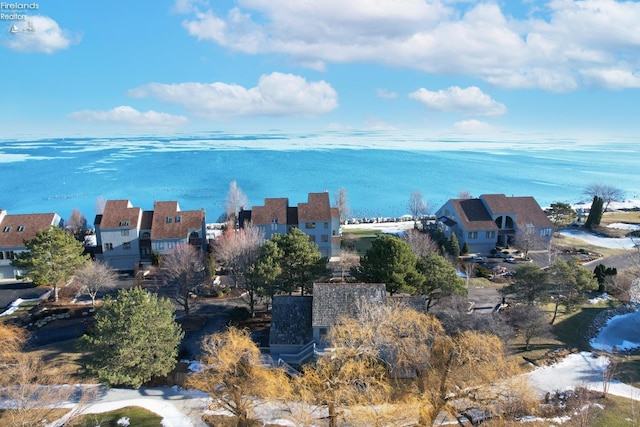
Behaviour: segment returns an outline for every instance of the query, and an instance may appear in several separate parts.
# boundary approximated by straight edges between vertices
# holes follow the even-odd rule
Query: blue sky
[[[612,139],[633,138],[638,135],[640,111],[640,2],[607,0],[497,1],[447,0],[193,0],[123,1],[42,0],[35,2],[0,2],[0,56],[2,87],[0,110],[0,138],[31,136],[101,136],[184,133],[206,131],[253,132],[327,130],[413,132],[432,137],[490,138],[535,138],[540,135]]]

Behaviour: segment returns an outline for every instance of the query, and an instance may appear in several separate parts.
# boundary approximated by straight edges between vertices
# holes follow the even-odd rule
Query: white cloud
[[[640,70],[635,72],[628,69],[617,68],[617,69],[609,68],[611,69],[591,69],[583,70],[582,74],[587,82],[597,86],[602,86],[617,90],[627,88],[640,88]]]
[[[492,124],[473,119],[456,122],[454,125],[454,129],[459,132],[466,133],[483,133],[495,131],[496,129]]]
[[[192,82],[173,84],[150,83],[131,90],[128,95],[135,97],[153,97],[168,103],[182,105],[198,117],[215,120],[237,116],[311,116],[332,111],[338,106],[336,91],[326,81],[308,82],[304,78],[290,74],[273,73],[261,76],[257,86],[249,89],[239,85],[218,82],[214,83],[202,83]]]
[[[58,50],[63,50],[68,48],[72,42],[76,42],[80,39],[76,36],[72,36],[66,31],[61,29],[56,21],[46,16],[35,15],[29,17],[28,21],[21,21],[16,25],[17,33],[9,35],[5,44],[9,49],[21,52],[33,52],[50,54]]]
[[[376,92],[377,97],[384,99],[394,99],[398,97],[398,93],[390,91],[386,89],[377,89]]]
[[[445,112],[453,112],[462,113],[468,115],[493,116],[505,114],[507,109],[504,105],[494,100],[488,95],[482,92],[478,87],[472,86],[464,89],[456,86],[452,86],[445,90],[440,90],[436,92],[421,88],[416,91],[409,94],[410,98],[418,101],[424,104],[428,109]]]
[[[366,120],[365,124],[367,130],[384,131],[388,131],[397,130],[397,128],[387,123],[383,120],[377,117],[371,117]]]
[[[184,125],[189,121],[186,117],[153,111],[141,112],[129,106],[120,106],[110,110],[104,111],[96,111],[86,110],[70,113],[68,117],[76,120],[90,122],[101,122],[144,127],[176,127]]]
[[[306,0],[238,0],[226,14],[216,14],[210,8],[200,7],[188,16],[183,25],[197,39],[211,41],[231,50],[254,54],[285,54],[298,63],[321,71],[329,63],[373,62],[415,69],[437,74],[453,74],[475,76],[497,85],[509,88],[540,88],[559,93],[574,90],[583,84],[584,70],[621,68],[624,63],[632,73],[640,71],[640,32],[636,29],[640,18],[640,2],[605,0],[552,0],[541,9],[538,3],[522,3],[532,12],[521,19],[506,15],[497,2],[461,2],[445,0],[326,0],[321,2]],[[622,80],[618,83],[634,85],[634,80]]]

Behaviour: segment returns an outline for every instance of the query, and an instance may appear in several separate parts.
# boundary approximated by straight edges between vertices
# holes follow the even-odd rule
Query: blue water
[[[638,144],[605,142],[585,144],[557,141],[538,143],[507,143],[451,141],[424,141],[408,144],[387,135],[382,143],[366,135],[351,139],[340,136],[236,135],[212,134],[207,136],[112,138],[63,138],[0,141],[0,208],[12,213],[55,212],[67,218],[73,209],[79,209],[92,222],[95,212],[95,201],[101,196],[107,199],[128,199],[144,209],[153,209],[153,200],[177,200],[183,209],[206,209],[208,222],[213,222],[220,216],[229,182],[236,179],[252,204],[260,205],[265,197],[289,197],[291,204],[306,201],[307,193],[327,190],[333,195],[341,186],[346,189],[354,216],[398,216],[407,213],[407,201],[412,190],[420,190],[434,210],[464,189],[476,196],[485,193],[503,193],[507,195],[533,195],[543,207],[555,201],[576,202],[583,199],[582,190],[588,183],[601,182],[621,187],[629,198],[640,198],[640,150]]]

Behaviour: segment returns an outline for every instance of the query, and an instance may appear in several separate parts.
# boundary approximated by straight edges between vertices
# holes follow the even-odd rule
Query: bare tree
[[[74,236],[78,240],[82,242],[84,241],[85,234],[88,229],[86,217],[77,209],[74,209],[66,222],[65,226],[65,230]]]
[[[106,205],[106,201],[105,197],[101,195],[97,198],[95,203],[94,208],[96,214],[99,215],[103,214]]]
[[[243,228],[235,229],[231,227],[227,227],[226,231],[214,242],[213,250],[217,260],[229,269],[230,274],[234,282],[234,287],[238,287],[244,276],[255,260],[259,252],[260,246],[265,240],[263,231],[257,227],[254,227],[250,224],[245,224]]]
[[[509,311],[509,322],[524,340],[525,351],[529,351],[531,340],[535,338],[543,338],[552,336],[551,326],[543,311],[538,307],[530,305],[517,305]]]
[[[351,215],[351,212],[347,195],[347,190],[341,187],[335,195],[335,204],[339,211],[340,217],[340,221],[343,225],[345,223]]]
[[[31,426],[48,424],[47,420],[51,421],[62,409],[67,408],[69,402],[75,402],[75,407],[63,417],[67,421],[78,415],[84,403],[93,396],[95,388],[69,385],[75,382],[61,372],[58,366],[46,364],[39,354],[26,351],[24,347],[27,337],[22,329],[0,323],[0,388],[2,396],[3,406],[0,412],[0,424],[4,426]]]
[[[247,197],[239,186],[235,180],[230,183],[224,206],[227,219],[231,221],[237,225],[238,216],[238,212],[242,209],[249,207],[249,201]]]
[[[604,202],[604,212],[608,209],[610,203],[614,201],[622,201],[624,198],[624,191],[621,189],[608,184],[600,183],[597,182],[587,185],[583,191],[583,194],[593,199],[595,197],[600,197]]]
[[[400,238],[408,243],[416,257],[421,258],[426,256],[432,252],[437,252],[439,249],[438,244],[432,239],[428,233],[421,232],[415,229],[409,229]]]
[[[95,261],[84,265],[75,273],[74,282],[79,287],[79,293],[89,295],[92,301],[92,306],[95,306],[96,297],[99,291],[103,289],[112,287],[116,284],[118,277],[116,271],[110,268],[104,263],[99,261]]]
[[[422,193],[418,190],[414,190],[411,194],[407,204],[407,208],[412,215],[415,221],[421,216],[429,213],[429,207]]]
[[[345,277],[345,273],[349,272],[353,268],[359,265],[360,257],[356,251],[347,249],[340,249],[340,257],[339,264],[341,272],[341,278],[344,282]]]
[[[461,190],[458,194],[458,199],[472,199],[473,197],[469,191],[465,190]]]
[[[212,406],[229,411],[236,419],[236,427],[248,427],[256,406],[266,401],[288,396],[289,383],[282,370],[265,367],[260,351],[251,338],[249,331],[231,327],[226,331],[207,336],[202,340],[203,364],[206,368],[198,373],[188,376],[186,386],[208,392],[212,398]]]
[[[186,244],[179,244],[166,254],[162,256],[160,267],[160,273],[163,289],[169,298],[179,304],[184,311],[187,318],[190,313],[190,309],[196,305],[199,292],[206,274],[201,255],[197,249],[190,245]]]
[[[515,238],[515,245],[522,250],[525,259],[527,259],[530,251],[535,250],[542,249],[547,247],[547,241],[551,239],[551,236],[546,237],[541,235],[539,230],[533,226],[526,226],[525,228],[517,231]]]

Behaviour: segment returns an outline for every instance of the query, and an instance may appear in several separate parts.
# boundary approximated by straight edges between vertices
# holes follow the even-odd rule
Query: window
[[[4,252],[2,251],[0,251],[0,260],[3,260],[4,258]]]
[[[109,251],[113,250],[113,244],[111,243],[105,243],[105,250]]]
[[[271,229],[272,231],[276,231],[277,230],[278,220],[277,218],[273,218],[271,221]]]
[[[325,243],[328,242],[328,235],[322,235],[321,238],[321,242]]]
[[[5,231],[5,233],[10,231],[11,227],[9,226],[5,226],[3,230],[4,233]]]
[[[129,221],[120,221],[119,226],[129,226]]]
[[[24,226],[22,225],[20,225],[17,230],[19,232],[25,231],[24,230]]]
[[[124,242],[123,245],[123,249],[126,250],[130,250],[131,248],[131,243],[129,242]]]
[[[169,217],[166,217],[166,223],[168,224],[172,223],[173,219],[170,215]]]
[[[144,240],[150,239],[150,233],[148,232],[143,232],[142,234],[141,232],[140,239],[146,239]]]
[[[316,239],[316,236],[314,235],[309,235],[308,237],[310,242],[315,243]]]
[[[486,238],[495,238],[495,231],[487,231],[486,234]]]
[[[175,218],[175,222],[178,223],[182,222],[181,221],[181,216],[176,216]]]
[[[326,336],[328,332],[328,328],[319,328],[319,335],[320,337],[324,337]]]
[[[472,231],[474,232],[468,232],[468,239],[477,239],[477,235],[478,235],[477,231]]]
[[[127,229],[125,230],[121,230],[121,236],[129,236],[129,230]]]
[[[173,249],[175,245],[175,242],[167,242],[167,248],[169,249]]]
[[[314,222],[306,222],[305,225],[305,229],[315,229],[316,227],[316,223]]]
[[[164,250],[164,242],[158,242],[154,243],[154,246],[156,250]]]
[[[4,254],[6,255],[6,259],[10,260],[15,259],[15,255],[13,251],[8,251]]]
[[[328,222],[324,222],[324,228],[327,229],[329,228],[329,224]]]

